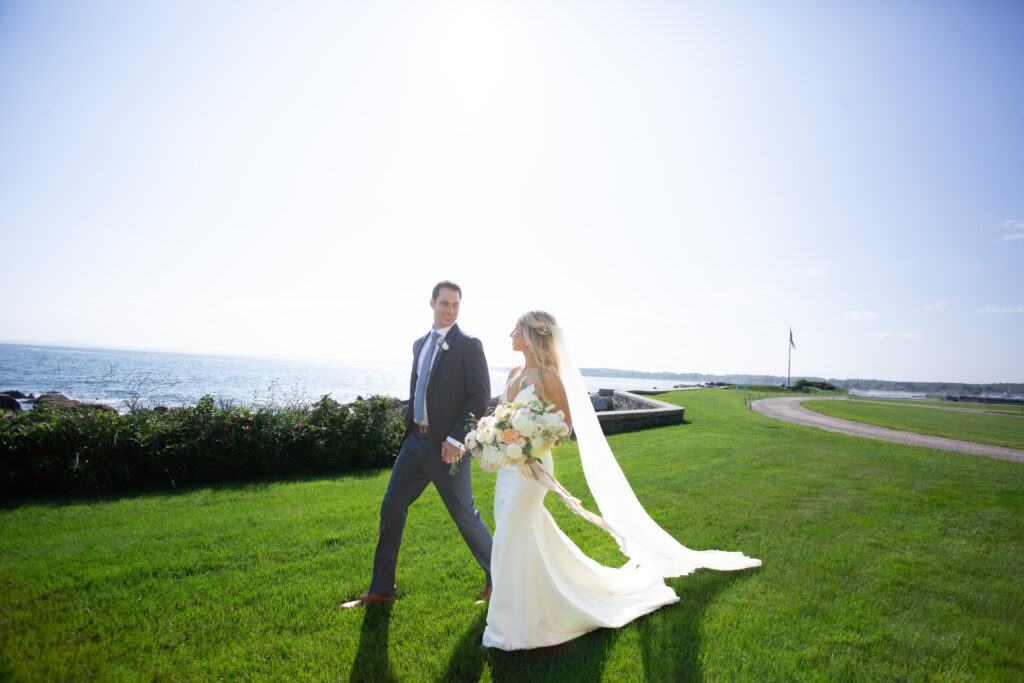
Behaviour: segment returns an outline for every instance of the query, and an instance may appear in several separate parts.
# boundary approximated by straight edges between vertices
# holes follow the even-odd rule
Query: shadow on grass
[[[600,680],[620,632],[615,629],[600,629],[558,646],[509,652],[481,648],[481,641],[486,622],[486,613],[481,613],[464,635],[453,652],[446,670],[440,681],[476,681],[480,679],[485,665],[489,665],[492,681],[587,681]],[[693,575],[674,580],[673,585],[681,601],[632,622],[640,636],[640,650],[645,680],[702,681],[704,677],[700,662],[701,626],[706,611],[721,591],[751,572],[726,572],[700,571]]]
[[[478,681],[482,678],[485,666],[489,668],[492,680],[514,682],[524,681],[585,681],[600,680],[605,664],[617,637],[617,631],[606,629],[599,630],[558,646],[509,652],[482,647],[482,638],[486,625],[486,610],[481,610],[453,650],[446,668],[438,680],[449,681]]]
[[[481,676],[485,659],[485,653],[481,646],[482,637],[486,624],[486,608],[481,608],[478,616],[460,640],[452,654],[444,674],[440,679],[444,681],[478,681]]]
[[[388,656],[388,641],[390,620],[393,602],[365,607],[358,648],[349,677],[350,682],[361,681],[393,681],[398,680],[391,671]]]
[[[144,487],[108,492],[96,491],[61,494],[54,494],[0,499],[0,510],[7,511],[15,510],[25,505],[45,506],[56,508],[72,505],[118,502],[146,497],[164,497],[171,498],[204,490],[215,491],[259,491],[278,484],[304,483],[342,479],[371,479],[390,471],[391,466],[381,468],[357,470],[334,473],[309,474],[278,478],[256,478],[204,483],[193,483],[172,488]]]
[[[640,634],[640,645],[645,680],[704,681],[700,660],[701,638],[701,624],[708,606],[713,602],[718,594],[734,581],[752,574],[748,572],[720,572],[700,569],[696,574],[669,581],[681,600],[677,604],[663,608],[655,617],[651,615],[642,617],[635,622]]]
[[[562,644],[545,648],[507,652],[494,648],[484,651],[491,668],[491,676],[494,681],[516,682],[525,680],[534,681],[592,681],[601,680],[605,665],[618,636],[618,631],[613,629],[600,629]]]
[[[0,653],[0,682],[6,683],[11,682],[11,683],[20,681],[6,656]]]

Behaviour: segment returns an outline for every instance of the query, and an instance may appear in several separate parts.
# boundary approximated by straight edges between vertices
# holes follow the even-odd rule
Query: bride
[[[630,561],[618,569],[606,567],[589,558],[561,531],[542,503],[548,489],[561,491],[568,505],[579,506],[553,479],[554,465],[550,449],[541,449],[530,466],[501,468],[497,475],[494,505],[495,528],[491,560],[493,584],[482,645],[511,651],[557,645],[601,627],[619,628],[636,618],[679,600],[663,578],[686,575],[698,568],[734,570],[760,566],[761,562],[737,552],[695,551],[682,546],[650,518],[636,498],[606,442],[579,371],[572,365],[561,329],[552,315],[539,310],[522,315],[511,334],[513,350],[523,352],[525,363],[511,371],[501,400],[526,404],[535,394],[565,413],[566,422],[575,432],[586,479],[604,520],[580,509],[574,510],[609,529]]]

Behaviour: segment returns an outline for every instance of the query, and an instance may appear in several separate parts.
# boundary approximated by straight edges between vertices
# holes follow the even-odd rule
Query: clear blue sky
[[[404,361],[430,321],[429,288],[439,278],[456,278],[466,289],[461,323],[482,338],[493,366],[515,363],[506,335],[521,311],[547,307],[568,327],[580,365],[652,370],[785,374],[788,326],[794,330],[793,374],[975,382],[1024,379],[1024,2],[429,2],[40,2],[0,1],[0,260],[7,283],[0,304],[0,339],[176,350]]]

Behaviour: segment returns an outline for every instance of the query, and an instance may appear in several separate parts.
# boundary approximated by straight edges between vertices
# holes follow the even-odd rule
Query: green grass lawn
[[[863,439],[792,425],[748,411],[740,392],[708,390],[664,394],[661,399],[687,406],[688,424],[614,436],[610,442],[639,497],[655,519],[688,547],[740,550],[765,562],[762,568],[733,573],[701,572],[668,581],[682,600],[621,629],[597,631],[556,649],[511,653],[479,650],[486,611],[471,604],[483,578],[432,487],[411,509],[398,573],[400,600],[388,606],[342,613],[335,605],[367,588],[386,471],[326,479],[238,485],[98,500],[15,503],[0,509],[0,680],[203,680],[223,679],[380,680],[1020,680],[1024,673],[1024,585],[1019,576],[1024,553],[1024,465]],[[590,555],[612,566],[622,561],[612,540],[549,498],[548,506],[564,530]],[[586,488],[572,444],[556,453],[558,479],[579,496]],[[478,505],[490,525],[494,476],[473,468]]]
[[[1011,414],[1003,415],[922,409],[896,405],[853,401],[809,401],[801,405],[806,408],[827,415],[890,428],[944,437],[1024,449],[1024,419]]]
[[[1015,405],[962,402],[931,400],[895,399],[850,396],[850,400],[854,400],[900,404],[934,406],[950,408],[964,408],[1022,414],[1024,412],[1024,406]]]

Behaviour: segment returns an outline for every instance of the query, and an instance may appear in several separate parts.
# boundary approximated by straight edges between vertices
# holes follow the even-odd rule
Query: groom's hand
[[[447,464],[451,464],[457,461],[462,455],[462,450],[450,442],[446,441],[442,443],[442,460]]]

